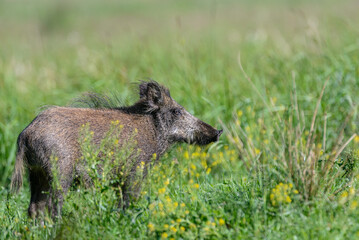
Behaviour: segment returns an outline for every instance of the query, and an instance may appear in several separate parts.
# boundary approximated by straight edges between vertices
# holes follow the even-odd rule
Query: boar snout
[[[219,140],[219,138],[223,132],[223,130],[218,130],[214,128],[210,125],[204,122],[200,121],[199,124],[200,128],[199,129],[195,135],[194,141],[193,143],[201,145],[206,145],[210,143],[215,142]]]

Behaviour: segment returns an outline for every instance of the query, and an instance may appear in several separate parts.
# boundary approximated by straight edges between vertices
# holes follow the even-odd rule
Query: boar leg
[[[129,207],[131,201],[139,199],[142,187],[141,182],[138,182],[141,179],[137,179],[137,181],[136,181],[134,177],[130,177],[129,179],[125,181],[125,184],[123,188],[122,189],[122,199],[119,200],[119,202],[118,207],[121,209],[125,209]]]
[[[121,189],[122,191],[122,195],[120,199],[119,198],[118,208],[124,210],[128,208],[129,206],[131,196],[131,192],[129,188],[130,188],[128,184],[129,184],[130,181],[125,181],[124,187],[123,185]]]
[[[50,213],[53,219],[61,215],[61,212],[64,200],[64,197],[68,191],[74,179],[73,170],[69,165],[65,166],[66,165],[59,165],[58,167],[58,171],[59,175],[58,175],[56,180],[52,179],[52,185],[50,189],[50,195],[48,199],[47,206]],[[71,161],[63,161],[66,162],[70,162],[71,164]]]
[[[39,168],[34,168],[29,171],[30,184],[31,192],[31,197],[30,204],[28,209],[28,213],[31,218],[36,218],[39,214],[43,214],[44,207],[45,207],[48,196],[48,192],[50,188],[46,175],[43,169]]]
[[[61,183],[61,187],[56,189],[52,188],[50,190],[50,196],[48,199],[47,206],[50,213],[53,219],[54,219],[58,216],[60,216],[62,210],[64,199],[64,197],[70,187],[71,184],[63,183]]]

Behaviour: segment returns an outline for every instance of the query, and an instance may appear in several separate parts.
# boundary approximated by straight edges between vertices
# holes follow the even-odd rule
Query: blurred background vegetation
[[[242,123],[249,126],[260,118],[270,118],[266,104],[274,101],[276,106],[273,111],[281,113],[281,109],[288,109],[293,97],[293,81],[295,77],[298,101],[308,129],[324,81],[330,78],[318,112],[319,123],[315,130],[319,136],[323,131],[323,118],[327,119],[327,140],[329,145],[333,143],[349,111],[353,116],[345,129],[346,138],[357,131],[358,121],[356,105],[359,99],[359,2],[355,0],[336,1],[332,0],[305,1],[276,0],[271,1],[199,0],[166,0],[101,1],[97,0],[55,1],[34,0],[30,2],[18,0],[0,0],[0,185],[4,191],[8,189],[15,158],[17,136],[41,110],[44,105],[66,105],[83,92],[92,91],[107,93],[116,92],[123,100],[124,104],[133,103],[137,98],[136,81],[151,78],[168,86],[174,99],[196,116],[217,127],[230,127],[236,123],[234,115],[250,106],[257,116],[242,119]],[[211,183],[224,180],[224,175],[209,179]],[[219,146],[230,144],[227,137],[223,136]],[[240,67],[240,61],[250,80],[246,78]],[[252,228],[256,225],[253,219]]]

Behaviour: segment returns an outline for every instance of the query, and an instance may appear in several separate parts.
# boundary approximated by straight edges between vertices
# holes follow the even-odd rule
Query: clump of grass
[[[306,122],[305,112],[300,109],[297,98],[295,80],[293,75],[293,87],[291,95],[291,104],[286,107],[276,105],[275,97],[265,103],[268,114],[265,118],[258,117],[254,111],[249,105],[247,108],[246,117],[251,119],[250,124],[242,123],[241,118],[244,112],[240,109],[234,116],[234,124],[227,130],[229,139],[238,149],[240,157],[248,171],[255,173],[255,176],[271,181],[276,178],[277,182],[285,182],[293,185],[299,192],[303,200],[307,201],[317,197],[321,197],[328,193],[332,196],[341,191],[351,184],[344,179],[353,169],[354,162],[353,157],[345,158],[343,163],[340,163],[345,167],[338,167],[338,159],[345,149],[356,136],[356,134],[352,134],[349,138],[344,141],[344,132],[353,115],[349,113],[339,129],[336,129],[337,135],[337,139],[329,144],[326,136],[328,122],[327,124],[326,112],[323,116],[323,127],[320,126],[320,121],[318,121],[318,113],[326,85],[328,80],[325,82],[319,97],[318,97],[315,109],[312,115],[310,125]],[[250,83],[252,83],[250,78],[245,74]],[[261,95],[262,100],[265,101],[263,96]],[[342,180],[342,184],[337,183]],[[256,89],[257,93],[261,93]]]

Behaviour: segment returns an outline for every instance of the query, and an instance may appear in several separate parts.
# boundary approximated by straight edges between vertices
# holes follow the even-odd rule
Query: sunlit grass
[[[0,232],[0,239],[18,238],[25,239],[63,238],[108,239],[166,239],[292,239],[354,239],[359,237],[359,201],[357,161],[359,157],[358,114],[359,91],[358,24],[357,4],[353,1],[298,1],[294,2],[276,1],[269,3],[258,1],[183,1],[172,4],[159,1],[137,1],[126,3],[90,1],[84,5],[81,1],[52,4],[39,1],[25,9],[21,3],[0,2]],[[97,171],[97,154],[88,141],[83,141],[83,152],[90,155],[93,167],[89,169],[89,174],[95,181],[92,187],[74,187],[66,197],[62,217],[55,222],[45,215],[42,220],[30,220],[26,210],[30,199],[27,180],[21,193],[13,196],[8,189],[15,158],[17,136],[45,105],[66,105],[84,92],[94,91],[119,95],[125,104],[133,103],[138,97],[135,82],[149,77],[169,87],[174,99],[196,116],[214,126],[226,129],[219,142],[202,148],[183,144],[175,146],[151,168],[147,178],[143,180],[139,198],[125,210],[117,208],[121,192],[113,188],[110,176]],[[103,153],[110,158],[119,155],[114,148]],[[329,79],[322,95],[323,84]],[[110,137],[106,141],[117,143]],[[139,171],[146,167],[140,163]]]

